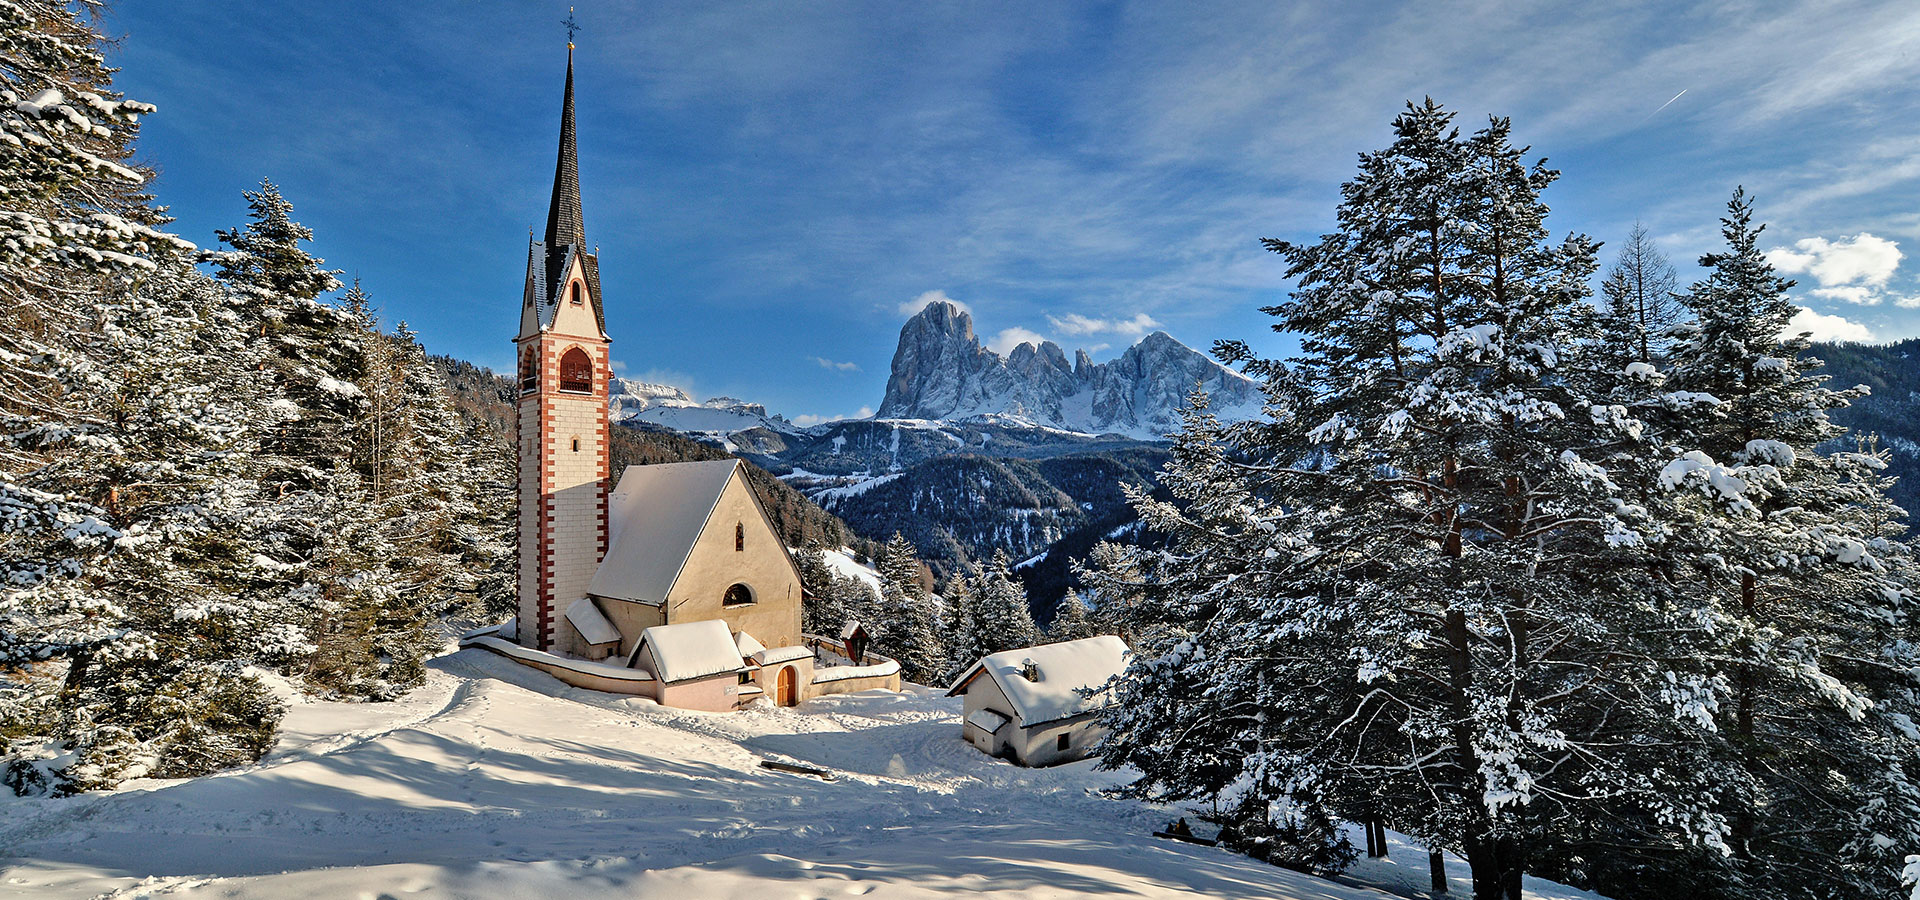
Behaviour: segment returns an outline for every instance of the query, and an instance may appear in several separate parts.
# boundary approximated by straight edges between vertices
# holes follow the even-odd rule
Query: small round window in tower
[[[735,583],[728,588],[723,597],[723,606],[730,607],[749,605],[755,602],[750,588],[740,583]]]
[[[561,359],[559,369],[559,387],[561,391],[589,392],[593,390],[593,364],[587,353],[578,346],[568,350]]]

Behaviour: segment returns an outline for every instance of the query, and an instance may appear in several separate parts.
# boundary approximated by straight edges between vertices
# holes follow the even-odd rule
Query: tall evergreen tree
[[[1698,321],[1697,331],[1675,354],[1674,387],[1716,400],[1690,423],[1691,451],[1669,463],[1660,476],[1698,515],[1688,532],[1693,574],[1717,602],[1715,631],[1728,697],[1718,716],[1737,770],[1730,842],[1737,867],[1721,896],[1863,896],[1887,890],[1901,865],[1895,848],[1920,846],[1913,819],[1893,821],[1887,810],[1920,808],[1914,788],[1916,665],[1907,618],[1911,555],[1893,523],[1898,515],[1881,492],[1882,456],[1853,449],[1824,453],[1820,446],[1843,435],[1827,414],[1865,392],[1827,389],[1805,335],[1786,335],[1795,307],[1785,294],[1793,283],[1778,276],[1761,251],[1750,199],[1736,190],[1721,225],[1728,249],[1701,258],[1710,273],[1684,296]]]
[[[1677,273],[1642,225],[1636,223],[1602,282],[1603,316],[1617,321],[1625,343],[1619,348],[1630,356],[1630,361],[1652,364],[1665,360],[1676,337],[1673,330],[1687,320],[1688,312],[1676,292],[1678,285]]]
[[[880,615],[883,620],[884,638],[880,639],[880,651],[899,660],[909,681],[923,682],[936,679],[944,670],[945,654],[940,642],[937,611],[921,579],[923,567],[912,544],[897,531],[882,549],[878,562],[881,585]]]
[[[1277,328],[1302,334],[1302,355],[1290,365],[1252,359],[1243,344],[1223,343],[1220,355],[1265,378],[1279,418],[1228,432],[1229,454],[1201,431],[1170,464],[1169,486],[1190,510],[1142,504],[1143,519],[1176,539],[1146,581],[1179,584],[1173,621],[1202,623],[1189,635],[1172,626],[1135,655],[1106,761],[1140,768],[1136,792],[1169,800],[1211,795],[1260,817],[1280,799],[1307,811],[1386,820],[1434,845],[1458,848],[1470,863],[1477,898],[1519,898],[1521,877],[1536,857],[1557,855],[1573,826],[1606,821],[1651,842],[1712,844],[1722,834],[1709,789],[1685,765],[1701,752],[1700,678],[1682,644],[1699,627],[1688,597],[1659,581],[1642,558],[1662,535],[1647,511],[1624,501],[1603,462],[1640,424],[1578,378],[1597,327],[1586,285],[1595,268],[1595,245],[1580,235],[1549,241],[1541,195],[1558,173],[1523,159],[1503,118],[1465,139],[1431,100],[1399,116],[1390,148],[1362,155],[1359,176],[1344,187],[1337,231],[1308,246],[1270,240],[1300,286],[1274,313]],[[1304,843],[1290,854],[1311,865],[1337,865],[1323,814],[1299,821],[1249,821],[1247,830],[1290,828]],[[1180,742],[1198,731],[1210,747],[1198,751]]]

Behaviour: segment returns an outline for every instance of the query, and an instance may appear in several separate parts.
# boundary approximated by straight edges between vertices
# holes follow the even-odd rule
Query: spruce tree
[[[908,680],[923,682],[936,679],[944,668],[944,652],[939,639],[937,613],[921,580],[922,565],[912,544],[897,531],[883,548],[878,561],[881,580],[880,616],[885,637],[878,640],[881,652],[898,659]]]
[[[1740,777],[1731,781],[1733,874],[1719,892],[1726,896],[1863,896],[1883,890],[1898,873],[1901,849],[1920,845],[1913,821],[1887,812],[1920,807],[1914,788],[1916,667],[1907,618],[1912,561],[1883,490],[1884,456],[1854,447],[1822,449],[1844,433],[1827,415],[1866,391],[1827,389],[1805,335],[1785,334],[1797,308],[1786,296],[1792,282],[1778,276],[1761,251],[1750,199],[1737,190],[1721,223],[1727,249],[1701,258],[1710,273],[1684,296],[1699,326],[1675,354],[1674,387],[1716,401],[1699,409],[1689,427],[1690,449],[1663,468],[1661,480],[1698,518],[1687,534],[1693,578],[1715,601],[1716,660],[1728,695],[1718,717]]]

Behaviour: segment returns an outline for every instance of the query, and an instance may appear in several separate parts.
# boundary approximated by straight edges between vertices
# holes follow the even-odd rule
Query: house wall
[[[763,689],[765,698],[778,702],[778,683],[780,671],[787,668],[795,668],[794,699],[796,703],[815,695],[811,690],[811,683],[814,673],[814,661],[810,656],[799,659],[771,664],[759,668],[755,673],[755,683]]]
[[[1019,730],[1018,717],[1012,704],[991,677],[982,673],[969,682],[963,696],[963,738],[988,755],[999,756],[1009,753],[1009,747],[1016,756],[1024,746],[1009,738]],[[996,733],[988,733],[976,726],[964,723],[964,719],[980,709],[988,709],[999,713],[1011,720]]]
[[[1025,765],[1037,767],[1071,762],[1088,756],[1107,730],[1096,723],[1095,714],[1088,714],[1031,727],[1008,726],[1001,731],[1015,731],[1010,738],[1014,743],[1016,758]],[[1065,751],[1058,749],[1058,739],[1062,734],[1068,736],[1069,746]]]
[[[896,671],[890,674],[846,678],[817,683],[802,684],[804,696],[809,698],[837,694],[856,693],[862,691],[879,689],[899,692],[901,688],[900,674]]]
[[[662,685],[656,699],[663,705],[677,708],[719,712],[735,710],[740,699],[738,679],[734,672],[723,675]]]
[[[596,599],[597,605],[622,636],[617,653],[623,661],[631,656],[645,628],[666,624],[664,612],[661,608],[646,604],[602,597]]]
[[[665,608],[668,624],[716,619],[726,621],[732,631],[747,631],[767,647],[795,646],[801,638],[800,583],[786,548],[767,521],[743,475],[734,472],[671,591]],[[735,582],[748,585],[757,602],[739,607],[722,607],[725,591]],[[745,550],[735,551],[735,524],[745,525]]]

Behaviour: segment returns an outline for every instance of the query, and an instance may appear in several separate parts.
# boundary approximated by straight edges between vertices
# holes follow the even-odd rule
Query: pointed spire
[[[573,82],[573,48],[569,40],[568,60],[557,165],[545,238],[549,248],[567,244],[584,244],[584,228],[579,185],[574,117]]]

